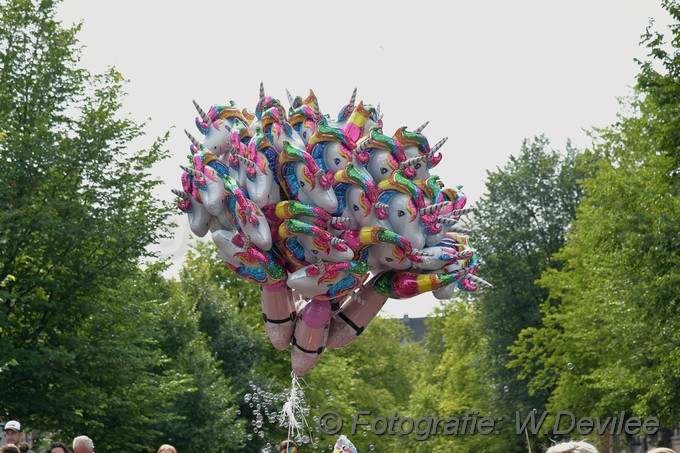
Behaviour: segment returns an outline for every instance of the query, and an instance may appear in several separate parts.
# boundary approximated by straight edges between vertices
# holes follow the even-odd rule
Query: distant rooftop
[[[412,318],[405,314],[401,320],[403,324],[407,326],[413,331],[411,337],[407,339],[415,342],[419,342],[423,340],[427,332],[427,326],[425,322],[428,318],[424,317]]]

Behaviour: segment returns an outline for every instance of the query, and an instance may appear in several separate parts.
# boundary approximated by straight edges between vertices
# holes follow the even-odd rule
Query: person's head
[[[25,442],[21,442],[18,446],[19,449],[21,453],[25,453],[29,451],[30,449],[30,448],[29,444]]]
[[[675,451],[669,448],[661,447],[657,448],[655,448],[651,450],[650,450],[646,453],[675,453]]]
[[[73,443],[73,453],[94,453],[94,445],[92,439],[86,436],[82,435],[74,438]]]
[[[177,453],[177,450],[171,445],[165,444],[158,448],[158,450],[157,453]]]
[[[20,444],[22,440],[23,436],[22,427],[19,421],[14,420],[10,420],[5,424],[4,428],[8,445],[9,444],[12,444],[16,446]]]
[[[547,450],[546,453],[598,453],[597,449],[592,445],[582,441],[577,442],[566,442],[554,445]]]
[[[280,453],[297,453],[298,451],[298,447],[295,442],[289,439],[283,441],[279,444],[277,452]]]
[[[51,443],[46,453],[70,453],[70,451],[67,446],[63,443],[59,442],[55,442]]]
[[[2,447],[0,447],[0,453],[21,453],[18,447],[14,444],[10,443]]]

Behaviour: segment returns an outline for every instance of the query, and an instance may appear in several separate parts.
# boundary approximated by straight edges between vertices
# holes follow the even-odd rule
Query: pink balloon
[[[291,350],[291,360],[294,373],[298,376],[302,376],[308,372],[319,360],[326,345],[328,334],[328,330],[331,314],[330,302],[326,301],[313,300],[308,303],[299,311],[292,342],[293,346]]]
[[[354,341],[363,331],[378,313],[386,301],[387,297],[377,293],[369,282],[365,287],[352,295],[342,306],[340,310],[333,318],[330,325],[329,334],[327,345],[328,349],[337,349],[348,345]]]
[[[261,294],[262,309],[265,327],[267,333],[274,347],[279,350],[283,350],[287,349],[293,336],[295,325],[296,313],[292,293],[283,281],[278,284],[269,286],[263,286]]]

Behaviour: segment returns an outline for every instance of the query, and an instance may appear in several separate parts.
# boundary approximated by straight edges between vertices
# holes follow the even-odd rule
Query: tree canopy
[[[593,416],[624,410],[631,414],[658,418],[663,426],[677,426],[680,416],[678,370],[680,269],[678,224],[680,219],[680,142],[678,113],[680,109],[680,8],[676,1],[664,3],[674,20],[669,41],[650,27],[642,38],[649,52],[649,59],[641,63],[635,94],[622,101],[622,111],[616,124],[594,132],[593,151],[587,158],[594,174],[582,182],[585,194],[564,248],[555,258],[564,264],[543,274],[540,283],[550,294],[542,307],[543,321],[541,325],[525,329],[513,349],[515,368],[530,379],[531,391],[550,391],[549,408],[569,408]]]
[[[55,2],[19,0],[0,4],[0,183],[0,344],[0,384],[3,388],[3,418],[20,418],[28,429],[37,429],[65,440],[86,432],[96,439],[101,451],[153,451],[175,424],[207,413],[205,427],[219,432],[213,450],[239,444],[228,382],[217,370],[204,335],[199,331],[196,317],[161,274],[163,266],[155,263],[149,245],[168,235],[170,207],[152,196],[161,181],[151,176],[150,168],[168,155],[162,136],[147,149],[129,150],[129,142],[143,134],[143,126],[120,114],[124,80],[114,68],[96,76],[78,66],[79,48],[76,36],[80,26],[65,27],[55,19]],[[195,391],[212,392],[199,399]],[[203,405],[200,412],[190,406],[199,402]]]

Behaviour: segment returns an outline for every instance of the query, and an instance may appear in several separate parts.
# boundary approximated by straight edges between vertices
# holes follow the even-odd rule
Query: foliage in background
[[[65,441],[85,432],[96,440],[99,451],[152,451],[189,419],[196,430],[211,436],[206,443],[212,451],[236,450],[244,434],[234,422],[233,402],[227,380],[218,372],[203,334],[197,329],[197,319],[176,292],[161,276],[162,266],[155,265],[148,246],[168,235],[170,207],[150,196],[161,181],[150,176],[150,167],[167,156],[164,146],[167,136],[156,140],[149,149],[126,150],[130,141],[144,134],[141,126],[119,115],[124,79],[113,69],[96,76],[78,67],[77,26],[66,28],[55,20],[55,2],[19,0],[0,4],[0,185],[0,356],[0,384],[3,389],[2,419],[19,418],[28,429],[38,429],[45,435]],[[196,438],[180,439],[177,443],[188,447]]]
[[[677,334],[680,322],[680,117],[680,8],[677,2],[664,2],[675,21],[670,42],[650,30],[642,37],[652,58],[642,64],[635,96],[623,102],[623,112],[614,126],[596,131],[594,144],[595,174],[582,183],[586,194],[565,248],[556,258],[564,262],[563,268],[545,274],[540,283],[551,293],[543,307],[544,319],[542,326],[526,329],[514,349],[517,369],[531,378],[531,390],[551,391],[549,408],[571,407],[585,415],[601,415],[623,410],[645,417],[659,417],[662,426],[676,426],[680,419],[680,383],[677,372],[680,362],[680,338]],[[564,369],[568,362],[574,363],[573,370]]]
[[[478,209],[471,223],[477,237],[475,244],[485,262],[480,269],[483,277],[494,284],[494,288],[451,302],[432,319],[427,347],[433,368],[425,368],[412,401],[414,412],[462,418],[467,411],[475,411],[482,416],[502,417],[506,423],[496,436],[435,436],[427,443],[414,443],[413,451],[428,451],[435,444],[435,451],[518,451],[526,451],[526,439],[513,433],[515,410],[525,414],[536,408],[543,409],[548,394],[527,395],[525,381],[506,368],[509,358],[508,348],[523,328],[541,324],[540,307],[548,292],[534,283],[545,270],[557,265],[550,258],[565,243],[566,233],[574,217],[580,194],[577,180],[581,174],[576,165],[577,151],[568,143],[564,153],[552,150],[547,139],[541,136],[524,142],[517,156],[512,156],[504,167],[487,173],[486,192],[476,205]]]

